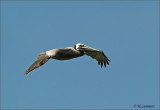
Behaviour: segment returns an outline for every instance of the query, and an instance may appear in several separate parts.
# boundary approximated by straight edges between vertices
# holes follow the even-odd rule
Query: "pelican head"
[[[74,45],[74,49],[76,50],[83,51],[94,51],[92,50],[97,51],[99,50],[97,49],[95,49],[85,45],[81,43],[77,43],[79,44]]]
[[[79,44],[74,45],[74,49],[77,50],[82,50],[83,47],[85,47],[85,45],[81,43],[77,43]]]

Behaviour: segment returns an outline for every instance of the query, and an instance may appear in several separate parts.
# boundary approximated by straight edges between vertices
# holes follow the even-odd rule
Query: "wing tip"
[[[103,61],[101,61],[101,69],[103,66]]]
[[[110,60],[106,60],[100,61],[96,60],[98,61],[98,65],[100,65],[102,67],[100,68],[105,67],[106,68],[108,64],[109,67],[109,64]]]
[[[29,72],[26,71],[24,74],[25,75],[27,75]]]

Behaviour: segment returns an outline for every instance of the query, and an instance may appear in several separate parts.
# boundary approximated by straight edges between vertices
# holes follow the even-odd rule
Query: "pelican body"
[[[46,55],[52,56],[50,57],[57,60],[68,60],[74,58],[79,57],[84,55],[84,52],[82,51],[78,51],[76,50],[72,47],[67,47],[69,48],[61,49],[55,49],[48,51],[46,51]]]
[[[109,61],[110,61],[107,56],[103,53],[103,51],[89,47],[83,44],[79,43],[75,45],[73,46],[75,47],[69,47],[62,49],[54,49],[40,53],[37,59],[29,68],[25,73],[25,75],[26,75],[33,70],[39,67],[47,62],[50,58],[58,60],[67,60],[79,57],[85,55],[87,55],[98,61],[98,64],[101,64],[101,69],[104,63],[105,68],[107,63],[109,66]]]

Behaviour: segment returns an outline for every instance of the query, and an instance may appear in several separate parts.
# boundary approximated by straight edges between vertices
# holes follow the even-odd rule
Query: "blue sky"
[[[71,1],[45,1],[38,1],[22,2],[18,1],[14,2],[8,1],[3,1],[1,4],[1,72],[1,108],[4,109],[82,109],[134,109],[133,104],[154,105],[157,110],[159,107],[159,103],[158,99],[159,95],[159,17],[159,1],[112,1],[90,1],[86,2],[82,1],[75,2]],[[79,42],[92,47],[103,50],[111,61],[109,67],[105,68],[100,68],[95,60],[87,56],[80,57],[75,59],[64,61],[60,61],[51,59],[43,66],[33,71],[25,77],[24,74],[26,70],[36,59],[39,53],[45,50],[51,50],[49,49],[70,47]]]

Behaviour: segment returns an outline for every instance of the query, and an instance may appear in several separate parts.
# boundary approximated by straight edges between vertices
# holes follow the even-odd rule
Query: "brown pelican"
[[[109,61],[110,61],[104,53],[103,51],[89,47],[83,44],[79,43],[75,45],[73,46],[75,47],[69,47],[62,49],[54,49],[40,53],[37,59],[29,68],[25,73],[24,75],[26,75],[33,70],[39,67],[44,64],[51,58],[58,60],[67,60],[78,57],[85,55],[87,55],[98,61],[98,65],[102,64],[101,65],[101,69],[104,63],[105,68],[107,63],[109,66]]]

